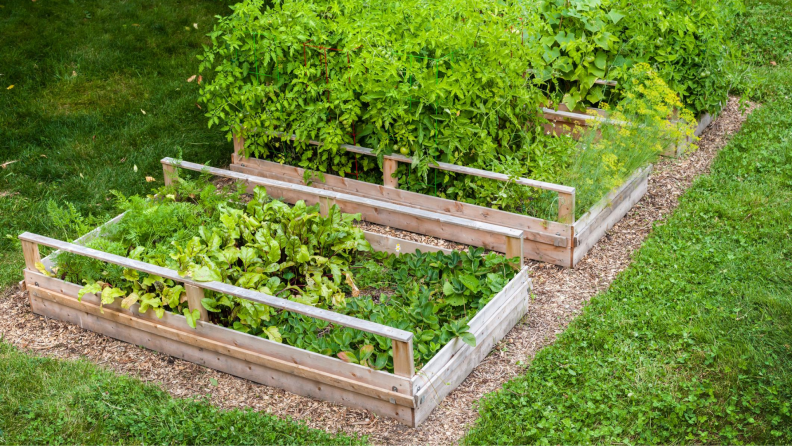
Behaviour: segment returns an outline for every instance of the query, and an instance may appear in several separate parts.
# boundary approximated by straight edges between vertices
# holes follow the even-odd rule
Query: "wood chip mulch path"
[[[414,430],[389,419],[377,417],[370,413],[303,397],[252,382],[87,331],[73,325],[32,314],[25,294],[16,286],[6,290],[0,298],[0,337],[22,349],[36,354],[65,359],[86,359],[120,373],[136,376],[144,381],[158,384],[176,397],[208,397],[214,405],[224,408],[251,408],[280,416],[303,420],[310,426],[328,431],[365,434],[376,444],[450,444],[458,441],[478,416],[471,405],[485,394],[497,390],[506,381],[524,372],[526,365],[542,347],[551,344],[594,294],[607,288],[610,283],[629,263],[632,255],[649,233],[653,225],[664,220],[676,208],[679,198],[697,176],[708,172],[711,161],[732,135],[738,131],[753,106],[741,113],[737,98],[731,98],[722,113],[704,133],[697,151],[680,159],[667,159],[658,163],[649,179],[648,193],[588,254],[575,269],[565,269],[537,262],[528,262],[533,280],[535,297],[526,316],[456,390],[447,397],[423,425]],[[364,228],[444,247],[457,248],[457,244],[424,236],[366,224]]]

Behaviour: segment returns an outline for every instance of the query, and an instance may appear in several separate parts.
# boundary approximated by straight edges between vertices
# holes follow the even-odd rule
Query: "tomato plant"
[[[539,108],[550,103],[565,103],[573,109],[594,105],[614,109],[629,96],[635,72],[653,71],[665,92],[682,97],[678,109],[689,107],[694,112],[716,109],[727,89],[716,73],[728,54],[729,17],[739,8],[738,0],[653,1],[632,4],[624,0],[544,0],[533,2],[406,1],[369,4],[356,0],[280,1],[265,5],[262,0],[246,0],[232,6],[232,14],[218,19],[200,63],[209,80],[201,86],[202,99],[208,106],[209,126],[217,125],[246,139],[245,154],[368,181],[381,182],[380,156],[396,152],[414,157],[415,163],[398,167],[400,183],[405,189],[547,218],[555,213],[555,198],[528,188],[467,176],[431,171],[429,164],[440,161],[565,184],[588,149],[570,138],[547,136],[538,122]],[[629,160],[648,160],[645,148],[672,139],[657,126],[657,132],[634,133],[633,152],[612,151],[605,156],[615,165],[634,166]],[[620,177],[591,183],[592,201],[576,206],[582,211],[625,177],[619,168]],[[339,147],[345,143],[374,148],[380,159],[351,155]],[[656,113],[662,119],[672,118],[675,113],[659,106]],[[618,87],[597,83],[602,77],[619,81]],[[657,98],[645,98],[647,107],[655,108]],[[625,116],[626,120],[642,120],[640,116]],[[608,170],[596,164],[596,172]]]

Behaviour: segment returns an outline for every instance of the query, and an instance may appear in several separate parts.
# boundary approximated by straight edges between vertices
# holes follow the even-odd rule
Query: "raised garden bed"
[[[285,389],[294,393],[371,411],[411,426],[419,425],[446,395],[456,387],[526,312],[531,286],[527,268],[520,269],[467,323],[475,341],[475,347],[459,338],[453,338],[434,354],[417,372],[413,349],[414,333],[378,323],[217,281],[198,281],[167,268],[83,246],[101,235],[103,230],[121,220],[123,214],[72,243],[28,233],[20,235],[26,263],[24,283],[29,292],[31,308],[35,313],[76,324],[83,328],[264,384]],[[328,322],[333,326],[346,327],[388,339],[392,346],[393,372],[367,367],[211,323],[202,301],[207,290],[289,312]],[[82,285],[53,277],[52,270],[58,252],[40,260],[39,246],[46,246],[60,251],[122,267],[182,284],[189,311],[201,314],[192,327],[189,318],[166,310],[158,317],[151,311],[139,313],[139,302],[124,308],[118,300],[102,305],[101,297],[93,293],[86,293]],[[365,238],[385,252],[403,252],[408,249],[426,247],[410,241],[369,233]],[[463,228],[474,228],[481,223],[423,212],[415,216]],[[518,235],[513,229],[501,228],[500,234]],[[336,202],[344,202],[345,196],[335,193]],[[267,184],[268,192],[276,188],[277,184]],[[172,172],[167,163],[166,172]]]
[[[412,163],[412,159],[401,154],[383,155],[384,186],[324,173],[323,179],[313,178],[311,188],[342,193],[451,216],[459,216],[478,222],[513,228],[523,232],[523,257],[566,267],[574,267],[607,230],[614,226],[646,192],[651,165],[634,173],[620,186],[609,193],[579,219],[575,220],[575,188],[566,186],[520,178],[513,182],[558,193],[558,222],[399,189],[396,181],[390,174],[396,171],[397,162]],[[306,170],[301,168],[244,156],[244,139],[235,137],[231,170],[257,177],[305,186]],[[375,206],[365,210],[358,208],[344,212],[361,212],[364,220],[400,229],[432,235],[448,240],[480,246],[503,252],[506,248],[500,243],[482,235],[481,228],[478,243],[467,234],[450,228],[433,227],[429,233],[380,211]],[[502,181],[511,181],[507,175],[443,163],[429,166],[438,169]],[[372,149],[348,145],[341,145],[347,151],[368,156],[374,156]],[[316,193],[308,190],[294,195],[293,199],[304,199]],[[165,165],[176,163],[171,160],[164,160]]]
[[[594,108],[587,108],[585,112],[572,111],[563,104],[559,104],[557,108],[542,107],[543,118],[548,121],[542,125],[546,132],[556,135],[569,135],[575,138],[580,138],[591,125],[592,121],[598,121],[607,120],[609,113],[605,110]],[[669,145],[668,149],[661,154],[664,156],[676,157],[681,155],[686,147],[692,143],[692,138],[687,138],[683,141]],[[701,135],[706,128],[713,120],[713,116],[709,113],[703,113],[698,117],[696,129],[693,131],[693,135],[697,137]]]

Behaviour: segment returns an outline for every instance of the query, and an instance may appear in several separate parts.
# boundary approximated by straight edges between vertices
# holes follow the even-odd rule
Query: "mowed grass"
[[[164,1],[0,0],[0,166],[0,228],[0,290],[20,279],[24,263],[16,236],[25,230],[62,238],[75,237],[56,228],[48,215],[47,203],[51,200],[61,206],[71,203],[78,212],[91,217],[86,223],[94,225],[113,216],[110,189],[128,194],[145,193],[163,180],[159,159],[169,155],[220,166],[228,162],[232,147],[220,130],[208,130],[203,112],[196,106],[198,83],[185,81],[197,72],[197,55],[216,14],[226,14],[228,3],[216,0]],[[304,424],[250,411],[221,411],[206,402],[174,399],[157,387],[108,372],[88,362],[58,361],[17,352],[0,338],[0,444],[356,444],[360,441],[307,428]],[[146,175],[157,179],[157,183],[146,182]]]
[[[710,174],[697,180],[668,222],[658,226],[637,254],[634,263],[616,279],[608,291],[596,297],[557,342],[539,353],[525,373],[479,403],[481,418],[465,439],[466,444],[534,444],[630,443],[637,444],[743,443],[784,444],[792,443],[792,100],[792,60],[779,57],[792,49],[791,40],[779,40],[779,30],[788,33],[789,9],[780,2],[752,2],[747,13],[740,36],[753,40],[745,47],[768,52],[763,66],[754,59],[746,66],[748,93],[768,102],[752,114],[740,132],[717,157]],[[772,42],[786,41],[786,47],[772,47]],[[770,36],[757,42],[755,35]]]
[[[187,160],[218,165],[228,163],[233,148],[219,129],[208,129],[203,111],[197,107],[198,83],[185,81],[197,71],[199,53],[216,14],[227,14],[229,3],[215,0],[179,1],[134,0],[100,2],[80,0],[46,1],[0,0],[0,164],[15,161],[0,170],[0,289],[21,279],[22,255],[15,236],[26,230],[60,237],[47,214],[46,205],[50,199],[62,205],[69,201],[80,213],[107,220],[112,210],[109,191],[115,189],[127,194],[144,193],[162,182],[161,157],[182,155]],[[146,175],[157,179],[157,183],[146,183]]]
[[[0,444],[255,444],[280,445],[305,444],[358,445],[362,440],[342,435],[336,436],[312,429],[302,424],[247,410],[220,410],[205,402],[172,398],[158,387],[142,383],[136,379],[117,375],[101,369],[86,361],[62,361],[31,356],[20,352],[4,343],[0,343],[0,422]]]

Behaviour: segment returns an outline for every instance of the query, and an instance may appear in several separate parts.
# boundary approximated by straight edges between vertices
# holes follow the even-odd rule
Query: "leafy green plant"
[[[307,206],[301,201],[292,206],[268,197],[264,188],[256,188],[246,204],[242,204],[241,188],[228,187],[218,192],[211,183],[178,180],[176,185],[163,188],[147,198],[119,196],[117,205],[126,211],[123,218],[89,242],[89,246],[172,269],[199,281],[219,281],[414,332],[415,357],[419,368],[455,336],[475,346],[467,322],[516,274],[505,257],[473,248],[466,252],[404,254],[399,256],[373,252],[362,231],[352,224],[360,216],[343,214],[333,205],[323,217],[318,205]],[[211,322],[253,335],[379,369],[393,370],[392,347],[389,339],[316,320],[232,296],[206,291],[201,305],[209,312]],[[54,274],[69,281],[86,283],[78,295],[97,294],[104,306],[119,300],[122,307],[163,316],[166,311],[184,315],[189,325],[196,327],[199,311],[188,306],[184,287],[175,281],[63,253],[57,257]]]
[[[703,70],[717,71],[727,54],[724,43],[729,34],[728,19],[740,7],[736,0],[715,8],[715,0],[696,2],[633,4],[617,0],[606,1],[472,2],[422,2],[418,0],[371,5],[355,0],[307,2],[281,1],[267,6],[259,0],[247,0],[234,5],[232,15],[221,18],[209,36],[212,41],[201,58],[201,69],[209,75],[201,91],[210,124],[246,138],[245,154],[380,183],[382,172],[373,158],[346,153],[339,145],[349,143],[373,148],[379,157],[396,152],[412,156],[413,164],[399,164],[396,174],[403,189],[548,218],[558,214],[556,197],[524,186],[432,170],[430,164],[440,161],[557,183],[579,176],[602,177],[608,171],[613,181],[593,181],[577,209],[582,212],[627,176],[617,166],[634,167],[651,161],[643,147],[667,142],[662,131],[620,135],[619,149],[584,157],[594,151],[570,138],[545,134],[537,114],[541,106],[564,103],[574,110],[589,104],[603,106],[643,125],[645,117],[635,106],[634,82],[642,83],[647,64],[666,95],[680,93],[682,102],[670,97],[680,111],[691,105],[694,112],[717,109],[725,94],[725,78],[714,75],[704,81]],[[604,76],[620,81],[618,88],[597,82]],[[608,139],[611,134],[596,128],[591,134]],[[673,119],[675,112],[663,108],[662,119]],[[686,14],[690,8],[700,13],[696,19]],[[582,166],[592,167],[592,172],[575,171]],[[645,104],[663,103],[650,96]],[[649,88],[642,95],[660,91]]]

